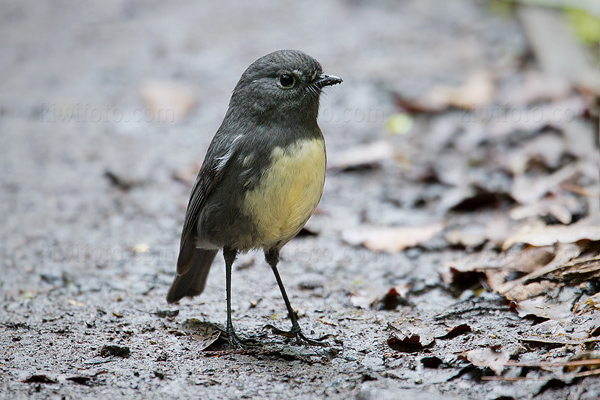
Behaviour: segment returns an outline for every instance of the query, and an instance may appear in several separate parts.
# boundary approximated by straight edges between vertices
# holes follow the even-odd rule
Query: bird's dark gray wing
[[[192,190],[186,213],[181,239],[180,248],[180,252],[177,264],[177,274],[182,275],[189,271],[196,247],[197,231],[197,225],[199,216],[208,198],[214,189],[221,181],[228,162],[236,152],[238,142],[242,135],[233,137],[216,134],[208,150],[204,161]]]
[[[229,162],[237,151],[237,143],[241,136],[234,136],[222,135],[218,131],[210,145],[206,156],[192,190],[187,210],[181,238],[180,250],[177,265],[177,274],[167,294],[167,303],[174,303],[184,297],[191,297],[201,294],[204,289],[211,266],[218,250],[212,249],[197,248],[197,225],[200,214],[214,188],[218,186],[222,179]]]

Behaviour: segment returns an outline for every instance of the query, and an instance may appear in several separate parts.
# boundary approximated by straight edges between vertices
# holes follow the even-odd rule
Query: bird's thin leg
[[[235,249],[224,247],[223,252],[226,265],[226,285],[227,307],[227,317],[226,332],[228,339],[230,345],[235,348],[245,348],[247,347],[236,334],[232,322],[231,297],[231,284],[232,266],[237,254],[237,250]]]
[[[288,298],[286,291],[277,269],[277,265],[279,258],[279,250],[271,250],[265,253],[266,260],[271,267],[275,276],[289,315],[292,325],[292,329],[289,331],[284,331],[277,328],[272,325],[267,325],[266,327],[270,328],[274,333],[288,337],[295,338],[299,342],[303,342],[309,345],[323,346],[327,346],[328,344],[322,341],[332,335],[326,335],[317,339],[308,338],[303,334],[297,319],[297,315],[293,309]]]

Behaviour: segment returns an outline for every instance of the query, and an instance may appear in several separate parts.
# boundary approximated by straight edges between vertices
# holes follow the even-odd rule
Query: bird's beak
[[[338,84],[343,82],[344,81],[340,78],[332,75],[321,74],[313,84],[319,88],[322,88],[326,86],[330,86]]]

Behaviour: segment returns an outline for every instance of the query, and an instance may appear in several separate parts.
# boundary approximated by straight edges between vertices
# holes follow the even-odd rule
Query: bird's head
[[[244,113],[248,116],[253,115],[262,119],[274,121],[284,118],[290,119],[307,118],[316,120],[318,112],[320,94],[324,87],[341,83],[342,79],[335,76],[323,74],[322,68],[318,61],[301,51],[289,50],[280,50],[263,56],[250,65],[243,74],[235,88],[231,100],[230,107]]]

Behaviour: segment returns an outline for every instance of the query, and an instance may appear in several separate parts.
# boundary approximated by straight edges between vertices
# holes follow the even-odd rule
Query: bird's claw
[[[314,346],[318,346],[325,347],[329,346],[329,343],[323,341],[334,335],[328,334],[323,336],[315,339],[307,337],[304,335],[299,327],[297,329],[293,328],[289,331],[282,330],[270,324],[263,326],[263,329],[271,329],[272,333],[290,338],[295,338],[299,344],[304,344]]]
[[[238,337],[233,328],[229,328],[225,329],[217,325],[214,325],[227,339],[230,346],[235,349],[240,349],[244,350],[254,348],[259,346],[253,339],[244,340]]]

